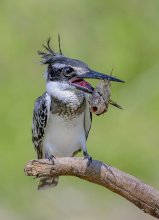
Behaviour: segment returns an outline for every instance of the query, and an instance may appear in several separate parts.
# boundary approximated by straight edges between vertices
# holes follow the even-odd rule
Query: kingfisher
[[[74,157],[79,151],[83,151],[84,158],[88,160],[88,165],[92,162],[92,157],[87,153],[86,143],[92,123],[92,115],[89,109],[89,96],[95,88],[88,82],[84,80],[88,78],[95,79],[99,79],[119,82],[123,82],[123,81],[115,77],[97,72],[89,68],[87,64],[79,60],[70,58],[63,55],[60,45],[60,40],[59,43],[59,53],[55,52],[50,46],[50,38],[45,46],[44,44],[45,51],[38,51],[38,54],[41,56],[42,64],[48,65],[45,73],[46,85],[46,91],[41,96],[36,99],[33,112],[32,127],[32,139],[37,155],[38,159],[46,158],[49,159],[56,157]],[[43,189],[56,186],[58,182],[58,177],[41,177],[38,189]]]

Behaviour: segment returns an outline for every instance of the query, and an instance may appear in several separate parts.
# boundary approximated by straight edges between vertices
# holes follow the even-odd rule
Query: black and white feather
[[[50,104],[51,100],[49,95],[45,92],[44,94],[36,99],[34,107],[32,125],[32,139],[35,149],[36,150],[38,159],[42,159],[44,154],[43,149],[43,140],[45,133],[49,116],[50,108]]]
[[[89,95],[87,94],[85,94],[86,104],[86,106],[84,114],[84,127],[85,131],[86,139],[87,140],[89,134],[90,128],[91,130],[92,118],[92,114],[89,109],[89,100],[88,102],[89,98]]]

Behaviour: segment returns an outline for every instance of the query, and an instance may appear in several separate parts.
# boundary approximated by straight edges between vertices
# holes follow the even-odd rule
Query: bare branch
[[[24,170],[25,174],[29,176],[39,177],[48,176],[75,176],[100,185],[105,187],[118,194],[122,196],[134,204],[146,213],[147,213],[159,219],[159,192],[150,186],[146,184],[134,177],[117,169],[107,165],[99,161],[93,160],[90,166],[88,166],[87,161],[82,158],[73,158],[65,157],[63,158],[56,158],[53,165],[51,161],[45,159],[41,160],[35,160],[29,161]]]

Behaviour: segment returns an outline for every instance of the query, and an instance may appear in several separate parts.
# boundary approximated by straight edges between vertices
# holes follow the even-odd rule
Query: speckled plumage
[[[76,102],[72,99],[65,101],[62,102],[62,101],[55,97],[53,97],[51,98],[51,102],[50,111],[51,113],[64,118],[66,120],[71,120],[79,115],[83,112],[84,112],[85,106],[86,105],[85,101],[85,97],[83,93],[84,92],[76,92],[77,96],[78,104],[76,100],[75,100]]]
[[[88,101],[87,101],[84,93],[82,92],[77,91],[76,93],[76,97],[77,99],[75,101],[70,99],[67,101],[61,102],[63,101],[58,100],[58,98],[49,96],[46,92],[35,101],[34,111],[33,114],[32,135],[32,140],[34,144],[39,159],[43,158],[46,153],[47,153],[48,156],[48,152],[45,152],[44,151],[43,141],[44,141],[46,131],[49,118],[50,115],[55,115],[58,117],[60,117],[65,121],[71,122],[73,119],[77,118],[87,110],[88,114],[90,114],[90,119],[88,125],[89,126],[85,125],[86,119],[82,122],[84,125],[86,140],[91,126],[91,113],[89,112],[88,105]],[[75,148],[75,151],[71,153],[73,156],[76,150],[78,149]],[[59,133],[59,137],[60,139],[60,135]],[[73,140],[73,135],[72,138]]]

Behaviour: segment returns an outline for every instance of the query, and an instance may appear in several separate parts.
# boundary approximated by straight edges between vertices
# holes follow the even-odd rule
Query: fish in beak
[[[94,89],[91,85],[91,84],[85,81],[84,79],[86,78],[91,79],[96,79],[112,81],[125,83],[124,82],[124,81],[110,75],[103,74],[92,70],[90,70],[90,71],[83,74],[77,75],[70,80],[70,83],[78,89],[88,93],[92,94],[92,93]]]

